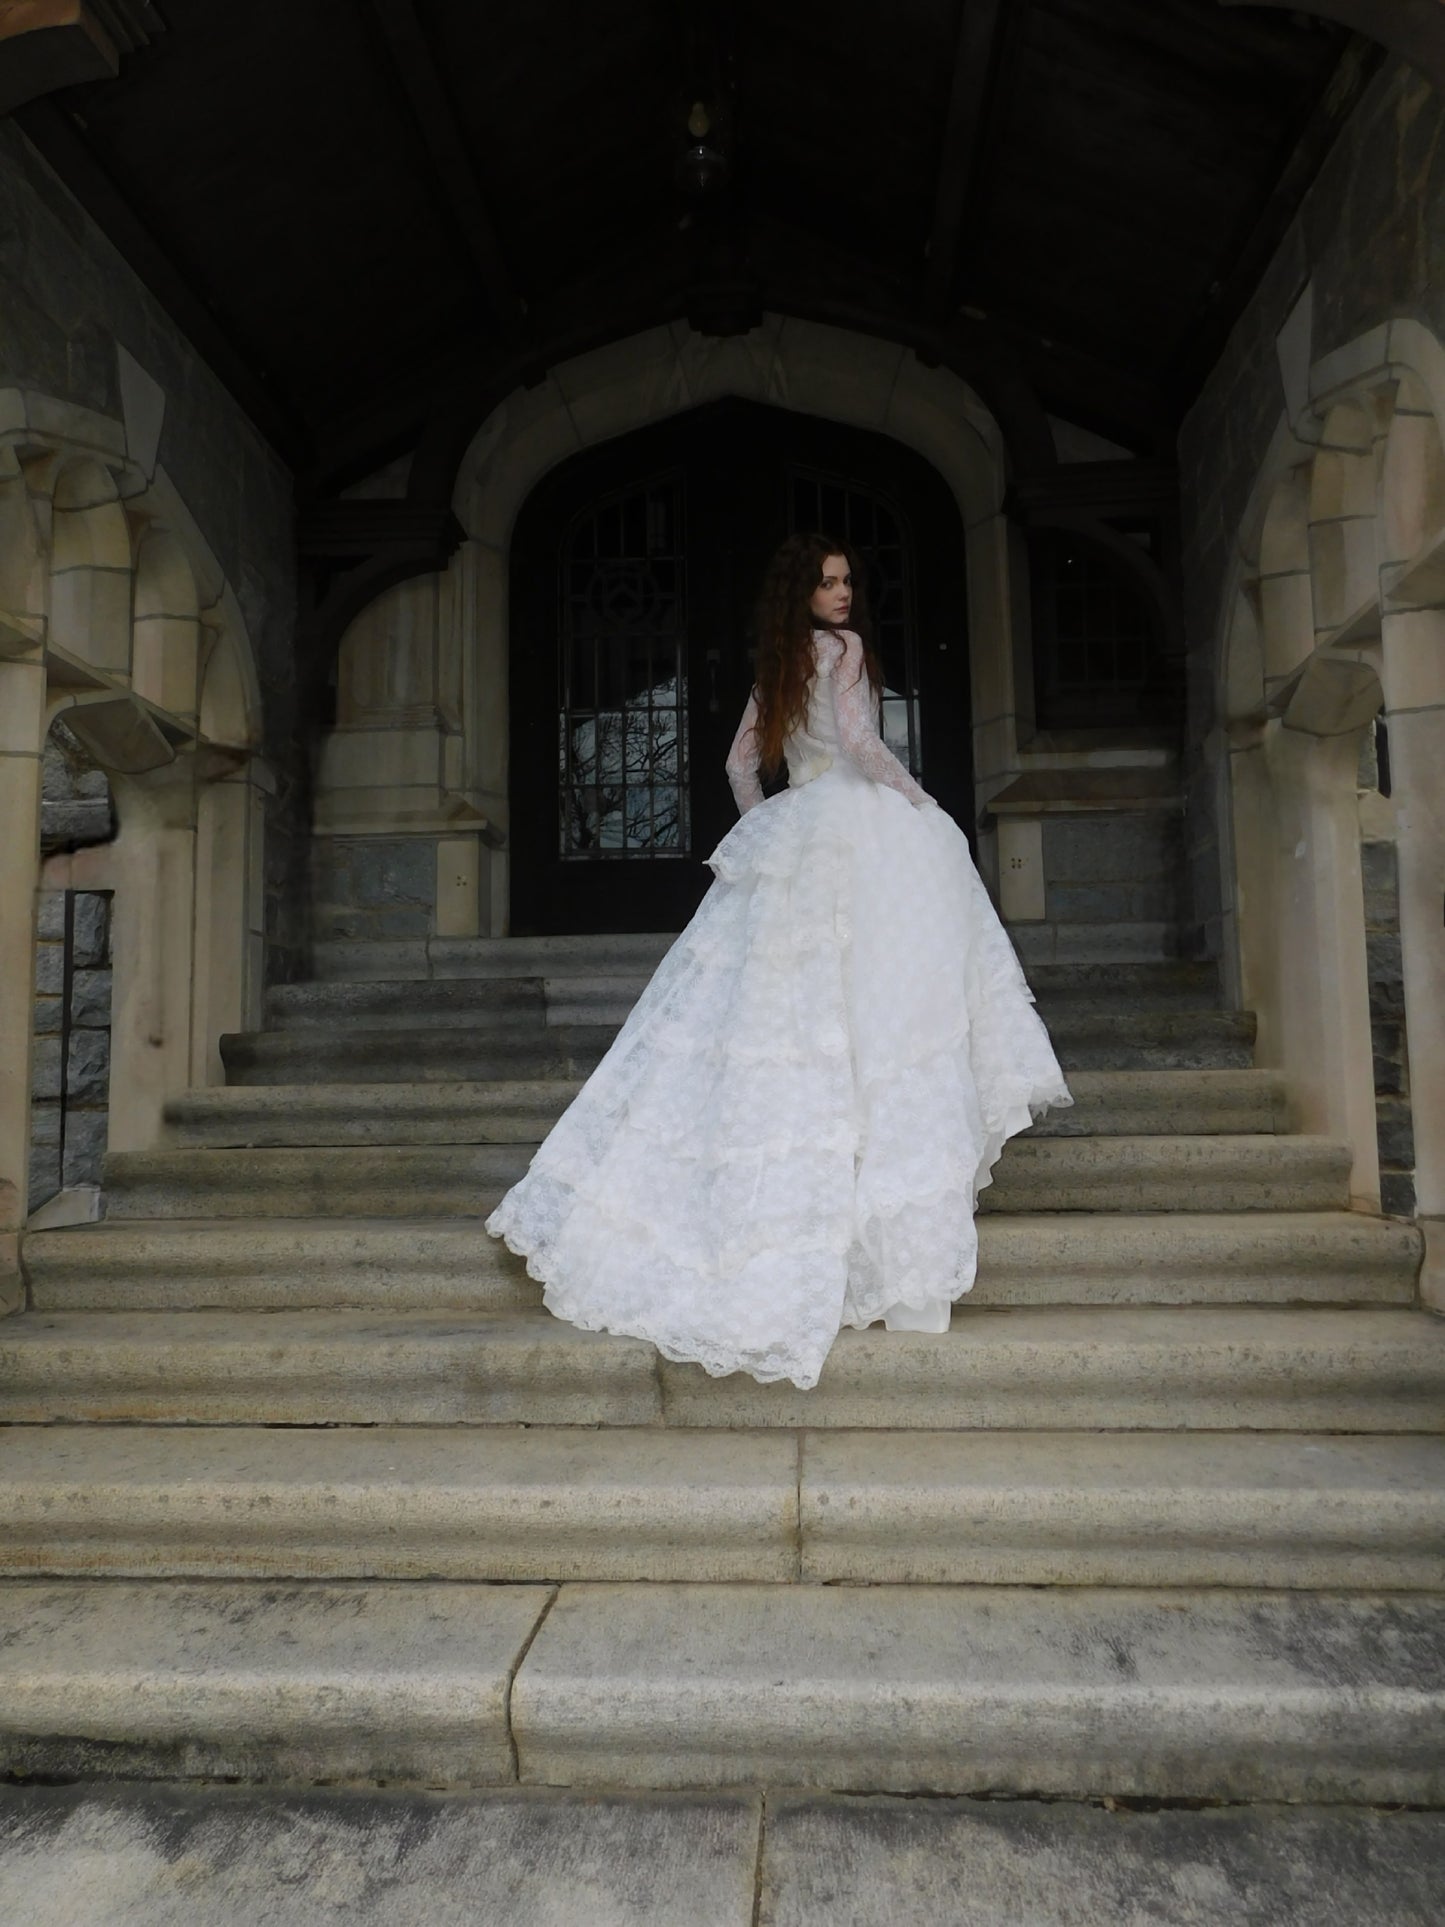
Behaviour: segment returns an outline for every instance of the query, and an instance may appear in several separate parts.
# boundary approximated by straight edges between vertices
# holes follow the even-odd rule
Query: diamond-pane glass
[[[667,475],[603,499],[575,519],[564,538],[560,634],[559,793],[560,853],[565,860],[589,860],[688,854],[685,509],[682,478]]]

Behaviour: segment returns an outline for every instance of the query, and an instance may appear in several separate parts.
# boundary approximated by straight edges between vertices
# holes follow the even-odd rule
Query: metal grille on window
[[[788,471],[790,531],[820,531],[846,539],[863,562],[867,598],[885,676],[881,723],[884,740],[916,777],[922,774],[921,724],[911,535],[901,514],[879,493],[817,470],[794,466]]]
[[[1164,657],[1158,616],[1146,595],[1122,563],[1097,544],[1071,530],[1033,529],[1029,535],[1035,638],[1036,715],[1041,727],[1092,727],[1170,721],[1178,711],[1181,694],[1178,667]]]
[[[682,477],[664,476],[604,498],[574,520],[564,539],[560,627],[559,796],[560,854],[565,859],[584,860],[687,855],[690,848],[687,751],[685,504]]]

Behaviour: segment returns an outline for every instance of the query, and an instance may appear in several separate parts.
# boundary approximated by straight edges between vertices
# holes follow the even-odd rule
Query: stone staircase
[[[106,1221],[27,1238],[28,1311],[0,1324],[0,1770],[23,1774],[650,1787],[714,1785],[1426,1803],[1445,1792],[1445,1325],[1417,1308],[1415,1230],[1348,1211],[1348,1148],[1291,1132],[1287,1090],[1251,1063],[1251,1019],[1217,1009],[1210,975],[1192,964],[1038,966],[1031,975],[1079,1103],[1009,1149],[983,1205],[979,1284],[946,1335],[842,1333],[817,1391],[708,1378],[633,1341],[574,1331],[541,1312],[538,1289],[479,1224],[607,1044],[666,940],[576,939],[331,948],[326,980],[273,992],[263,1033],[226,1040],[227,1086],[177,1099],[162,1148],[109,1159]]]

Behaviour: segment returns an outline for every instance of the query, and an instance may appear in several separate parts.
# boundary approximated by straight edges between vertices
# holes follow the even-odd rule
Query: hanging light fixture
[[[690,139],[677,165],[677,183],[681,191],[692,199],[700,200],[714,196],[725,182],[728,170],[726,160],[722,153],[708,143],[707,137],[711,130],[711,118],[704,102],[694,102],[688,119],[687,128]]]

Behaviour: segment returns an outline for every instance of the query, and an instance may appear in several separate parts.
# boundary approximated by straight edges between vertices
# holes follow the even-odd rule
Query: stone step
[[[32,1312],[0,1321],[0,1422],[98,1421],[215,1424],[669,1425],[690,1428],[1253,1430],[1430,1433],[1445,1428],[1445,1323],[1411,1309],[1041,1308],[998,1310],[964,1307],[944,1335],[843,1331],[814,1391],[671,1364],[643,1341],[578,1330],[543,1313],[253,1312]]]
[[[0,1525],[0,1575],[202,1577],[535,1579],[549,1577],[794,1581],[799,1575],[797,1438],[788,1432],[666,1434],[658,1429],[334,1427],[302,1431],[240,1426],[197,1429],[178,1463],[174,1435],[160,1427],[95,1426],[9,1427],[0,1437],[0,1475],[8,1495]],[[1404,1462],[1389,1461],[1387,1440],[1376,1487],[1407,1478]],[[1362,1459],[1355,1486],[1370,1482]]]
[[[651,977],[656,957],[639,967],[548,972],[546,956],[535,954],[532,944],[517,940],[519,975],[300,982],[272,987],[266,998],[266,1028],[285,1029],[345,1023],[368,1029],[445,1027],[487,1021],[514,1024],[621,1024]],[[1143,1010],[1214,1009],[1218,1002],[1218,975],[1210,965],[1178,963],[1153,965],[1041,964],[1029,976],[1044,1014],[1092,1009],[1116,1013]]]
[[[1211,1434],[872,1432],[802,1433],[799,1475],[801,1578],[813,1582],[1295,1587],[1445,1590],[1445,1437],[1409,1438]]]
[[[317,943],[313,953],[318,982],[346,983],[484,979],[625,976],[645,980],[675,940],[676,932],[495,939],[440,939],[400,941],[339,940]],[[1218,970],[1213,964],[1164,957],[1139,962],[1121,956],[1106,959],[1043,957],[1025,962],[1035,989],[1096,990],[1134,1003],[1182,1001],[1213,1006],[1218,1000]],[[1021,956],[1035,948],[1021,929],[1011,933]]]
[[[172,1144],[210,1148],[332,1147],[352,1145],[539,1143],[581,1087],[581,1080],[555,1078],[444,1083],[314,1084],[291,1086],[242,1085],[196,1089],[170,1100],[165,1107],[166,1137]],[[1270,1099],[1266,1094],[1241,1088],[1237,1102],[1222,1094],[1221,1110],[1266,1115]]]
[[[1169,1212],[1173,1210],[1327,1210],[1346,1206],[1352,1157],[1348,1145],[1317,1137],[1264,1135],[1178,1136],[1124,1136],[1104,1138],[1016,1138],[1005,1148],[990,1186],[979,1195],[980,1211]]]
[[[252,1216],[263,1203],[269,1216],[485,1217],[505,1188],[524,1173],[532,1154],[528,1145],[502,1144],[223,1149],[184,1148],[110,1154],[104,1166],[108,1216],[113,1219]],[[1348,1204],[1349,1149],[1334,1141],[1315,1137],[1258,1135],[1017,1139],[1008,1145],[979,1201],[982,1212],[1331,1210]]]
[[[25,1235],[23,1250],[32,1303],[38,1310],[267,1309],[489,1310],[537,1305],[541,1287],[527,1277],[522,1262],[469,1221],[308,1219],[117,1220]],[[979,1223],[979,1276],[965,1309],[1005,1304],[1412,1304],[1421,1254],[1421,1235],[1412,1224],[1350,1212],[1144,1215],[1059,1213],[983,1217]]]
[[[615,1038],[617,1022],[544,1024],[525,1013],[481,1013],[460,1022],[403,1028],[369,1028],[343,1023],[227,1035],[221,1039],[221,1055],[230,1084],[356,1083],[586,1077]],[[1139,1010],[1039,1004],[1065,1070],[1219,1070],[1252,1068],[1255,1021],[1251,1013],[1210,1010]]]
[[[166,1779],[408,1782],[427,1786],[504,1783],[515,1778],[507,1702],[517,1666],[554,1594],[537,1586],[108,1583],[16,1581],[0,1585],[0,1774],[28,1779]]]
[[[566,1586],[534,1640],[512,1690],[511,1717],[521,1779],[529,1784],[664,1787],[754,1783],[895,1791],[1104,1795],[1159,1799],[1326,1800],[1436,1805],[1445,1795],[1445,1598],[1063,1588],[608,1585]]]
[[[472,939],[436,938],[408,941],[335,940],[316,944],[313,954],[318,980],[334,982],[460,978],[494,978],[647,973],[654,969],[678,933],[626,933]]]
[[[394,1785],[523,1785],[675,1789],[723,1784],[911,1792],[1438,1806],[1445,1795],[1445,1601],[1422,1596],[1243,1590],[637,1583],[528,1584],[16,1581],[0,1586],[0,1773],[22,1779],[130,1778],[388,1782]]]
[[[616,1025],[514,1028],[489,1019],[467,1027],[367,1030],[341,1025],[225,1035],[219,1044],[228,1084],[293,1086],[310,1084],[440,1082],[585,1078],[594,1069],[616,1036]]]
[[[1445,1590],[1445,1438],[999,1432],[992,1435],[509,1429],[217,1427],[194,1432],[179,1462],[173,1437],[160,1427],[11,1427],[0,1438],[0,1576],[193,1578],[722,1581],[1308,1587]]]
[[[165,1111],[168,1139],[175,1144],[215,1148],[335,1146],[361,1144],[539,1142],[581,1087],[576,1079],[364,1085],[232,1086],[193,1090],[169,1101]],[[1078,1072],[1071,1078],[1074,1108],[1045,1117],[1031,1136],[1264,1133],[1289,1130],[1283,1077],[1269,1070],[1227,1071]]]

